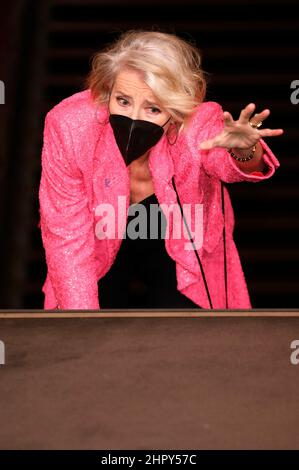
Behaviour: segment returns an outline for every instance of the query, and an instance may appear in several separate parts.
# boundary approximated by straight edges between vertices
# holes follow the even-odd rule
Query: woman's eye
[[[124,105],[128,104],[128,102],[125,98],[119,97],[116,98],[118,102],[122,105]]]
[[[159,114],[161,112],[160,109],[153,107],[151,108],[150,108],[153,113],[155,114]]]

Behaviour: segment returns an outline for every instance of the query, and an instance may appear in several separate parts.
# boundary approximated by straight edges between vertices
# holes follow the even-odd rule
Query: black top
[[[114,263],[104,277],[98,281],[100,308],[201,308],[177,290],[176,271],[176,263],[168,254],[165,247],[166,218],[161,209],[154,193],[138,203],[130,205],[126,227],[126,236],[122,241]],[[138,209],[138,204],[142,204],[145,208],[145,219],[141,220],[141,213]],[[153,216],[150,225],[150,209]],[[135,239],[131,238],[135,233]]]

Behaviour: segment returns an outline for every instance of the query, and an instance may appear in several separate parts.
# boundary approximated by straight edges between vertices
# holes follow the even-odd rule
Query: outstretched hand
[[[242,110],[238,119],[239,120],[234,121],[232,115],[226,111],[223,113],[224,121],[224,127],[220,134],[211,139],[205,141],[200,144],[200,149],[207,150],[215,147],[219,147],[239,149],[248,149],[253,147],[257,143],[260,138],[278,136],[284,132],[283,129],[262,129],[254,128],[248,123],[255,108],[255,103],[250,103]],[[270,109],[266,109],[261,112],[254,115],[254,119],[252,118],[251,122],[257,123],[262,122],[270,115]]]

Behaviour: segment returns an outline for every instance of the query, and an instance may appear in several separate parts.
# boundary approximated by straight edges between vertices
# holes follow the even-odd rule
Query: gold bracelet
[[[248,161],[252,159],[255,153],[256,147],[256,145],[254,145],[250,153],[247,157],[239,157],[231,150],[233,149],[227,149],[231,156],[238,161],[245,162],[243,161]]]

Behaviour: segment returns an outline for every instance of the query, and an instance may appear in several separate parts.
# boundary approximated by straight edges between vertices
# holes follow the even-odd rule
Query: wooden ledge
[[[208,309],[134,309],[125,310],[113,309],[89,310],[10,310],[0,310],[0,319],[6,319],[11,318],[15,319],[22,318],[125,318],[138,317],[142,318],[149,317],[151,318],[156,317],[160,318],[188,317],[208,318],[217,317],[299,317],[299,309],[254,309],[224,310],[216,309],[212,310]]]

